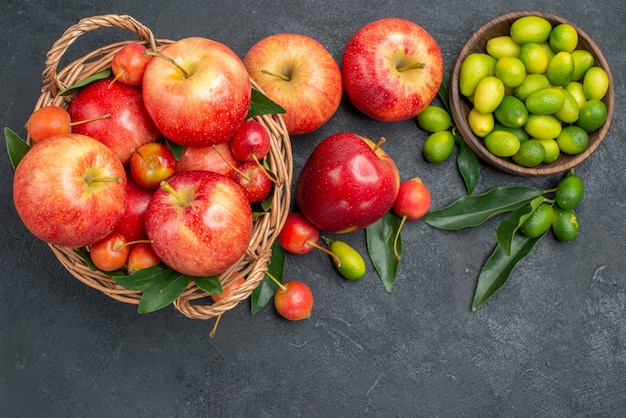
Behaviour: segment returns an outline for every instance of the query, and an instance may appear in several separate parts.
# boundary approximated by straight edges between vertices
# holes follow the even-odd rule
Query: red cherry
[[[397,259],[400,259],[397,249],[397,242],[399,238],[401,230],[406,220],[418,220],[427,213],[430,208],[431,202],[431,197],[429,189],[423,184],[420,178],[416,177],[401,183],[399,189],[398,194],[394,203],[393,208],[394,212],[403,219],[402,220],[394,241],[394,251]]]
[[[56,135],[67,134],[71,133],[73,126],[92,121],[108,118],[111,114],[105,114],[98,117],[77,121],[72,121],[69,112],[65,109],[61,107],[53,105],[48,105],[40,108],[34,111],[29,118],[25,126],[30,139],[35,143]]]
[[[132,43],[124,46],[113,56],[111,63],[111,68],[114,78],[111,83],[118,81],[131,86],[141,86],[144,74],[147,66],[152,57],[144,54],[147,48],[143,45],[138,43]]]
[[[271,141],[269,134],[263,125],[254,119],[249,119],[241,127],[230,141],[230,147],[233,154],[236,158],[243,162],[260,161],[269,153]]]
[[[310,317],[313,306],[313,296],[309,287],[301,281],[289,281],[281,284],[274,295],[274,304],[278,313],[285,318],[292,321],[297,321]]]
[[[240,277],[236,279],[236,280],[226,287],[222,289],[222,293],[218,294],[211,294],[211,297],[214,302],[217,302],[224,299],[225,298],[229,295],[231,291],[239,287],[243,284],[245,283],[245,277],[241,276]]]
[[[236,169],[232,176],[233,180],[243,189],[250,203],[254,203],[261,202],[267,198],[271,192],[273,183],[261,168],[255,162],[246,162]]]
[[[131,246],[127,245],[126,238],[121,234],[117,233],[113,233],[91,245],[90,252],[91,261],[99,270],[107,272],[114,271],[122,268],[126,263],[130,252]]]
[[[143,187],[151,189],[157,189],[162,181],[167,180],[176,173],[176,169],[177,161],[170,148],[162,143],[154,142],[142,145],[131,154],[129,165],[131,174],[136,183]]]
[[[151,243],[145,242],[138,242],[133,245],[128,256],[127,265],[127,270],[128,274],[133,274],[139,270],[151,267],[158,264],[161,260],[152,247]]]

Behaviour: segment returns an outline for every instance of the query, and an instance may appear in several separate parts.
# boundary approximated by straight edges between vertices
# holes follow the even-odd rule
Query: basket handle
[[[99,28],[111,27],[115,27],[127,30],[136,34],[139,40],[144,42],[150,46],[155,51],[157,47],[157,43],[150,29],[149,29],[134,18],[128,15],[107,14],[82,19],[74,25],[68,28],[58,40],[53,45],[47,54],[45,65],[45,69],[42,74],[43,78],[43,89],[49,89],[53,97],[61,90],[67,87],[61,82],[57,69],[62,56],[80,35]],[[91,55],[97,55],[99,50],[95,50]]]

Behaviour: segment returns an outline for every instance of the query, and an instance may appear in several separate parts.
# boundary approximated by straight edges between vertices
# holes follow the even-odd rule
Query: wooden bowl
[[[577,26],[563,18],[550,14],[535,12],[512,12],[498,17],[488,22],[478,29],[466,42],[460,51],[454,63],[450,80],[449,97],[452,116],[459,131],[467,143],[481,159],[493,166],[508,173],[526,176],[546,176],[565,172],[579,164],[590,156],[598,147],[603,140],[610,126],[614,108],[614,86],[612,76],[607,62],[595,42],[582,30]],[[516,19],[528,15],[532,15],[544,17],[554,26],[565,22],[576,28],[579,38],[577,49],[589,50],[595,59],[594,65],[600,67],[606,71],[609,79],[609,88],[603,100],[607,108],[607,118],[603,126],[593,132],[589,133],[589,143],[585,151],[576,155],[561,154],[555,162],[548,164],[544,164],[531,168],[520,166],[508,158],[497,157],[487,150],[483,143],[483,139],[473,134],[467,122],[467,116],[472,107],[471,103],[459,93],[459,71],[462,61],[470,54],[476,52],[486,52],[486,45],[488,40],[497,36],[510,35],[510,26]]]

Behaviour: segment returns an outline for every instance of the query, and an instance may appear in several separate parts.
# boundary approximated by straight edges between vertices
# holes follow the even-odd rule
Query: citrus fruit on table
[[[440,131],[431,134],[425,141],[423,145],[423,155],[426,160],[431,163],[437,163],[442,162],[449,158],[453,151],[455,143],[453,135],[450,131]]]
[[[579,230],[579,225],[577,215],[573,209],[562,209],[559,207],[555,207],[552,224],[552,229],[557,239],[563,242],[570,242],[577,238]]]
[[[449,113],[444,109],[437,106],[429,105],[417,115],[418,126],[424,130],[430,133],[449,129],[452,124],[452,119]]]
[[[568,174],[559,181],[555,194],[555,203],[562,209],[574,209],[580,202],[584,194],[584,185],[580,177],[573,174]]]
[[[520,232],[527,237],[532,238],[536,238],[540,236],[544,233],[551,227],[553,218],[553,207],[546,203],[542,203],[521,226]]]

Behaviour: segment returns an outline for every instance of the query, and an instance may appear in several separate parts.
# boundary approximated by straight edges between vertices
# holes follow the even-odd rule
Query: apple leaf
[[[176,272],[172,270],[170,274],[160,279],[144,291],[140,299],[138,307],[138,313],[143,314],[150,313],[168,306],[182,294],[188,285],[193,279],[192,277]]]
[[[251,295],[251,314],[254,315],[263,309],[273,298],[278,285],[266,275],[259,284],[253,291]],[[272,254],[268,270],[270,274],[278,280],[282,282],[286,253],[285,251],[277,240],[275,240],[272,246]]]
[[[267,114],[279,114],[286,113],[285,109],[270,99],[264,94],[256,89],[252,89],[251,102],[247,117],[250,118],[250,117],[259,116]]]
[[[222,290],[222,287],[218,277],[216,276],[210,276],[208,277],[195,277],[194,281],[197,287],[201,290],[209,294],[221,294]]]
[[[58,93],[59,96],[68,96],[72,94],[77,90],[95,81],[109,77],[112,73],[110,69],[108,69],[101,72],[92,75],[84,79],[65,89]]]
[[[7,148],[7,151],[13,167],[15,169],[19,163],[26,153],[30,150],[30,146],[18,135],[14,131],[5,126],[4,131]]]
[[[394,252],[394,241],[401,224],[401,218],[390,211],[389,211],[376,222],[366,228],[366,234],[368,253],[377,272],[387,292],[391,292],[396,276],[399,264],[399,261]],[[402,242],[399,237],[397,245],[398,254],[402,256]]]

